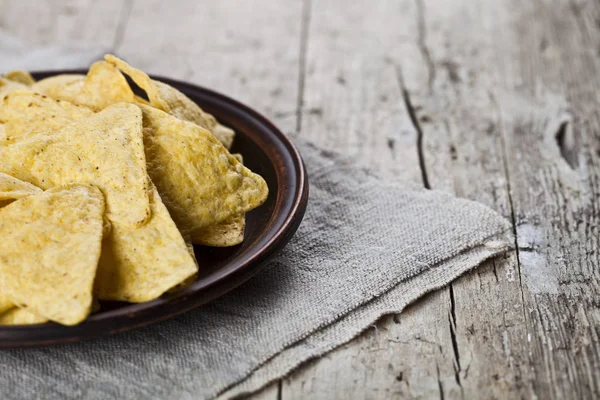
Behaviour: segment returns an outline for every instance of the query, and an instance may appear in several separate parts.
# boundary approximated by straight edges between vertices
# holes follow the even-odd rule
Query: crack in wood
[[[444,400],[444,391],[443,384],[440,378],[440,374],[439,365],[437,361],[437,359],[435,364],[436,366],[437,379],[438,387],[439,392],[440,400]]]
[[[502,155],[502,165],[505,178],[508,201],[510,212],[510,217],[514,239],[514,245],[516,256],[516,260],[522,304],[522,310],[525,321],[527,317],[524,306],[525,304],[522,276],[521,264],[517,232],[517,225],[514,201],[512,194],[509,171],[508,168],[508,147],[506,141],[506,131],[502,117],[499,103],[491,91],[488,93],[491,102],[495,110],[500,130],[500,138],[503,150]]]
[[[456,328],[457,324],[455,308],[455,299],[453,285],[451,282],[449,286],[450,303],[451,303],[449,319],[449,323],[451,339],[453,350],[454,358],[454,362],[455,380],[459,387],[463,390],[460,375],[461,369],[460,356],[459,349],[457,341]]]
[[[307,64],[307,57],[311,11],[312,4],[311,0],[304,0],[303,4],[301,24],[300,42],[299,65],[298,85],[296,117],[296,134],[300,134],[302,127],[302,110],[304,103],[304,93]]]
[[[417,16],[417,26],[418,32],[417,43],[420,51],[424,59],[427,66],[428,74],[428,86],[431,92],[433,87],[433,83],[435,79],[436,72],[435,65],[433,61],[428,47],[426,43],[427,35],[427,31],[425,17],[425,6],[423,0],[416,0]]]
[[[277,400],[282,400],[283,397],[282,396],[283,391],[282,387],[283,385],[283,381],[281,378],[277,383]]]
[[[406,109],[412,124],[417,134],[417,153],[423,186],[427,189],[431,189],[426,168],[426,165],[424,157],[423,144],[423,131],[417,116],[415,108],[412,103],[409,93],[405,85],[403,74],[400,66],[396,64],[396,74],[398,83],[401,91]]]
[[[493,269],[493,273],[495,277],[495,279],[498,284],[499,280],[497,272],[497,268],[495,260],[493,258],[492,263]]]
[[[113,53],[117,53],[118,48],[120,47],[123,41],[125,33],[131,14],[133,4],[133,0],[125,0],[123,3],[120,11],[118,23],[116,28],[115,35],[111,48]]]

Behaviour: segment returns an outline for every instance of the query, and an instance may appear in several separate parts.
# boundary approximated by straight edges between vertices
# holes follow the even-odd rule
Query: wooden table
[[[337,398],[544,399],[600,397],[600,77],[600,4],[591,0],[439,0],[169,1],[74,1],[30,2],[2,0],[0,11],[0,29],[34,46],[69,43],[109,51],[150,72],[187,80],[222,91],[264,112],[289,134],[340,150],[389,179],[404,179],[485,203],[513,221],[517,248],[501,259],[491,260],[446,288],[429,295],[399,315],[384,318],[357,339],[275,383],[255,397],[263,399]]]

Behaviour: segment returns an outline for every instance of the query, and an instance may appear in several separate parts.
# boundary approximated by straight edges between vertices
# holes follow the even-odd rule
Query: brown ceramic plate
[[[283,133],[264,117],[250,108],[221,94],[190,84],[160,77],[153,77],[177,88],[222,122],[235,130],[237,134],[232,151],[241,153],[247,166],[266,180],[270,193],[265,204],[247,214],[247,224],[244,242],[238,246],[226,248],[195,247],[196,257],[200,265],[200,275],[194,284],[177,292],[147,303],[137,304],[103,302],[101,311],[77,326],[67,327],[52,323],[39,325],[0,327],[0,348],[39,346],[79,341],[133,329],[163,320],[197,307],[224,294],[247,280],[253,275],[288,242],[297,229],[303,217],[308,197],[308,183],[305,168],[299,153]],[[34,73],[36,79],[64,73],[83,73],[87,71],[54,71]]]

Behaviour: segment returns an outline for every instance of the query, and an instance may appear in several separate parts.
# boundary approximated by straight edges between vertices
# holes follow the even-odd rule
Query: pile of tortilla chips
[[[99,300],[142,302],[153,300],[170,290],[192,282],[198,269],[191,245],[232,246],[240,243],[244,238],[245,213],[261,205],[269,194],[266,182],[243,165],[241,156],[228,153],[235,134],[173,87],[157,81],[112,55],[92,65],[87,75],[60,75],[36,81],[26,71],[11,72],[0,78],[0,245],[0,325],[34,324],[52,321],[66,325],[75,325],[86,319]],[[136,95],[124,75],[145,92],[146,99]]]

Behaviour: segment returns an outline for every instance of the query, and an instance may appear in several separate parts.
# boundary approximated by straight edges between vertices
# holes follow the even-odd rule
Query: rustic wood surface
[[[404,179],[485,203],[512,220],[516,236],[515,251],[489,262],[445,288],[429,295],[400,314],[385,318],[352,342],[308,364],[254,396],[261,399],[340,398],[385,399],[389,398],[584,399],[600,398],[600,73],[600,4],[592,0],[440,0],[352,1],[337,0],[271,1],[50,1],[36,2],[0,1],[0,32],[39,48],[52,43],[111,51],[151,73],[187,80],[224,92],[262,111],[291,136],[300,136],[344,152],[389,179]]]

